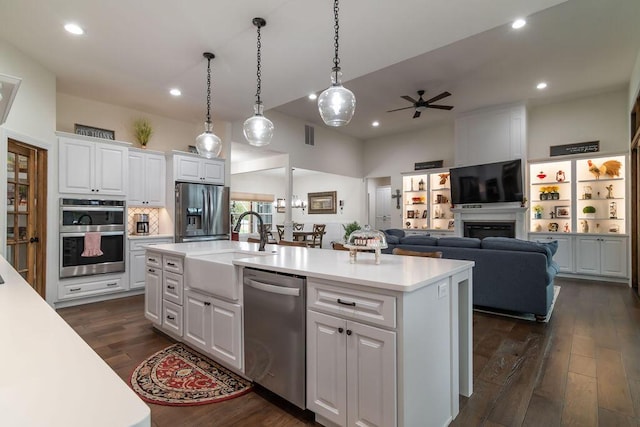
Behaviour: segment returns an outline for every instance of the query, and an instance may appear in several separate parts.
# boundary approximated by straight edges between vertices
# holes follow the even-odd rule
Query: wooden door
[[[7,239],[6,258],[11,264],[42,297],[46,298],[46,235],[47,189],[46,185],[47,167],[47,151],[42,149],[9,139],[7,157]]]

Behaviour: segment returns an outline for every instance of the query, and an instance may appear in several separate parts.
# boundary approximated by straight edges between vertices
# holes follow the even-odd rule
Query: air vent
[[[314,127],[313,127],[309,125],[305,125],[305,145],[315,146],[314,139]]]

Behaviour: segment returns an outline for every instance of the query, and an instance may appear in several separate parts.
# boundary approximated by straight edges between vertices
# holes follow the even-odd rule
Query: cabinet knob
[[[343,333],[344,331],[345,330],[341,327],[339,327],[338,330],[339,333]]]
[[[348,329],[347,328],[346,334],[350,336],[351,334],[352,336],[352,331]]]

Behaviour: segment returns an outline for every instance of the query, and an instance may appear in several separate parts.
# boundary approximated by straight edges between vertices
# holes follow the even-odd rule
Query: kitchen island
[[[179,244],[157,245],[147,250],[148,268],[146,314],[161,330],[196,347],[237,372],[244,375],[242,274],[245,268],[306,277],[306,340],[307,366],[306,407],[316,413],[316,420],[323,425],[436,426],[448,425],[458,413],[459,394],[470,396],[472,392],[472,337],[471,298],[473,261],[382,255],[380,264],[376,266],[373,254],[361,254],[356,264],[349,263],[349,252],[267,245],[265,252],[257,254],[257,244],[241,242],[220,241]],[[208,268],[206,262],[216,263],[223,258],[235,271],[235,278],[219,284],[219,274],[194,274],[195,270]],[[191,276],[210,282],[193,289]],[[166,277],[169,277],[169,300],[167,294]],[[219,256],[226,252],[235,252],[233,256]],[[207,295],[206,286],[211,286],[211,295]],[[222,337],[227,341],[212,342]]]
[[[0,341],[4,345],[0,362],[0,426],[58,426],[62,427],[83,426],[151,426],[150,409],[127,385],[33,289],[11,266],[4,258],[0,257],[0,274],[6,283],[0,284]]]

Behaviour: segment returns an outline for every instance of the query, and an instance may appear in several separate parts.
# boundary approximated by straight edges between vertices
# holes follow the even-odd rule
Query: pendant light
[[[320,114],[325,124],[335,127],[346,125],[349,123],[355,111],[356,101],[354,94],[349,90],[343,87],[341,81],[342,74],[339,65],[340,60],[338,55],[339,47],[339,41],[338,0],[334,0],[334,27],[335,31],[334,42],[335,51],[334,64],[331,75],[332,85],[321,94],[318,98],[318,106]]]
[[[257,26],[257,81],[256,102],[254,106],[254,115],[245,121],[243,127],[243,132],[246,139],[252,146],[264,146],[270,143],[273,136],[274,126],[272,122],[267,118],[263,114],[264,107],[260,99],[261,89],[261,27],[266,26],[266,21],[262,18],[257,17],[252,20],[253,25]]]
[[[211,85],[211,69],[210,65],[211,59],[215,58],[215,54],[208,52],[204,52],[203,55],[207,60],[207,112],[205,126],[205,131],[196,138],[196,148],[199,155],[208,158],[218,157],[222,149],[222,142],[220,138],[213,133],[213,128],[210,115],[211,93],[210,87]]]

